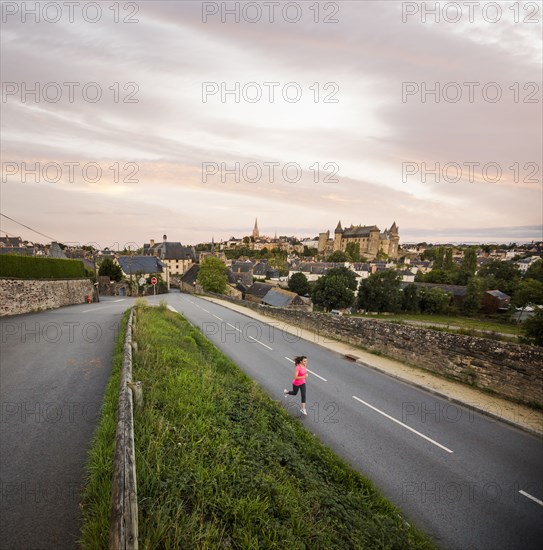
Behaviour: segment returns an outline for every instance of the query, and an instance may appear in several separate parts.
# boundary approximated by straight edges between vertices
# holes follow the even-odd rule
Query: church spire
[[[257,218],[255,218],[255,223],[252,234],[253,238],[255,239],[259,238],[259,231],[257,222]]]

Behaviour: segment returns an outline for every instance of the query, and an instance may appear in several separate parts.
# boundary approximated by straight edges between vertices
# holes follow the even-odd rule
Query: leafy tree
[[[481,299],[483,292],[483,285],[481,280],[476,277],[472,277],[469,281],[464,298],[462,307],[464,315],[473,315],[479,311],[480,307]]]
[[[385,253],[383,249],[379,249],[378,254],[377,252],[376,259],[377,261],[381,261],[388,260],[389,258],[388,254]]]
[[[399,310],[401,302],[400,287],[400,282],[401,278],[400,274],[393,270],[385,270],[371,275],[360,283],[358,298],[358,306],[369,311],[386,312],[395,312]]]
[[[543,282],[543,259],[540,259],[534,262],[527,270],[525,274],[525,279],[534,279],[538,281]]]
[[[312,292],[312,299],[315,304],[329,310],[331,309],[346,308],[352,305],[354,300],[354,292],[345,285],[345,281],[342,277],[327,274],[319,278],[316,282]]]
[[[445,313],[447,311],[450,301],[450,295],[439,288],[433,288],[427,289],[420,289],[419,297],[420,301],[420,307],[422,312],[433,314]]]
[[[99,276],[108,276],[112,280],[117,282],[121,281],[123,275],[121,267],[113,262],[112,258],[105,258],[102,262],[99,269]]]
[[[353,291],[357,289],[357,279],[355,273],[346,267],[339,267],[328,270],[326,276],[336,277],[340,278],[349,289]]]
[[[419,300],[419,296],[417,286],[413,284],[408,284],[404,289],[402,295],[402,310],[409,312],[418,313],[420,310]]]
[[[415,282],[425,282],[425,274],[420,270],[419,269],[415,275]]]
[[[227,284],[226,265],[219,258],[213,257],[206,257],[200,266],[197,278],[198,282],[202,285],[202,288],[206,291],[222,294],[226,291]]]
[[[291,276],[288,283],[288,287],[291,291],[303,296],[309,293],[310,287],[308,280],[304,273],[296,273]]]
[[[539,305],[543,305],[543,282],[533,279],[527,279],[529,280],[524,280],[519,283],[513,297],[513,303],[518,307],[525,307],[530,304]]]
[[[446,271],[450,272],[454,272],[456,268],[453,258],[453,249],[449,247],[445,249],[445,253],[443,263],[443,269]]]
[[[332,252],[328,258],[328,262],[330,262],[339,263],[348,261],[348,258],[346,253],[340,250],[339,250]]]
[[[361,261],[360,250],[360,243],[351,242],[346,245],[346,249],[345,252],[350,262],[359,262]]]
[[[323,276],[318,279],[315,284],[312,291],[312,298],[314,303],[319,306],[329,309],[346,308],[352,305],[354,300],[354,292],[357,284],[355,274],[346,267],[332,268]]]
[[[443,269],[444,263],[444,247],[437,247],[435,250],[434,256],[434,260],[433,269]]]
[[[492,260],[480,268],[477,275],[479,277],[484,278],[486,287],[490,289],[497,289],[512,296],[514,294],[520,280],[521,274],[517,267],[512,262],[504,262],[497,260]]]
[[[535,344],[539,346],[543,346],[543,309],[538,308],[534,315],[532,316],[523,323],[522,328],[525,336],[528,342]]]
[[[433,269],[424,276],[424,282],[439,284],[455,284],[457,277],[454,272],[443,269]]]
[[[305,244],[303,248],[302,256],[306,257],[310,257],[317,256],[318,254],[318,249],[313,247],[307,247]]]
[[[464,256],[458,279],[458,284],[464,285],[467,284],[471,277],[473,277],[477,268],[477,255],[475,247],[468,247],[464,252]]]

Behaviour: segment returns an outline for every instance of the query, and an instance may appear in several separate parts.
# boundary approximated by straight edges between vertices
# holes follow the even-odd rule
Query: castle
[[[318,248],[319,255],[328,255],[338,250],[345,251],[348,244],[353,243],[358,244],[360,249],[360,254],[370,260],[374,260],[380,251],[386,254],[390,259],[397,259],[399,246],[399,229],[394,221],[390,229],[382,231],[376,226],[353,226],[343,229],[340,220],[334,232],[334,238],[330,239],[330,231],[319,233]]]

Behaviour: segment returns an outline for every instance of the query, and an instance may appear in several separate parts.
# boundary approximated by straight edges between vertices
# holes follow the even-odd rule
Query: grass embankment
[[[429,326],[434,325],[438,328],[444,328],[451,327],[451,331],[455,331],[453,327],[456,327],[467,332],[472,331],[477,331],[507,334],[517,336],[521,335],[521,329],[519,325],[512,324],[489,320],[468,318],[469,317],[439,315],[423,314],[367,314],[365,315],[356,315],[365,318],[373,318],[397,322],[419,322]]]
[[[402,519],[400,512],[377,493],[371,482],[356,472],[324,446],[279,404],[270,399],[254,382],[179,315],[161,308],[138,308],[135,336],[140,348],[135,358],[134,377],[143,381],[144,407],[135,414],[135,429],[140,541],[142,548],[313,548],[317,549],[372,548],[432,548],[432,542]],[[103,547],[108,533],[102,532],[105,512],[95,496],[85,505],[86,515],[97,526],[84,529],[84,546]],[[89,495],[107,488],[101,484],[102,469],[112,470],[100,453],[92,451]],[[100,426],[99,438],[111,438],[99,444],[102,450],[113,443],[113,432]],[[113,420],[108,417],[101,420],[109,427]],[[100,506],[96,513],[89,511],[95,504]]]
[[[84,491],[81,511],[83,522],[81,537],[81,546],[86,549],[103,549],[108,548],[109,527],[109,515],[111,504],[111,498],[113,467],[113,460],[115,449],[116,417],[119,394],[124,341],[129,311],[123,317],[117,343],[114,350],[112,373],[106,389],[101,411],[100,421],[94,435],[92,445],[87,463],[87,483]]]

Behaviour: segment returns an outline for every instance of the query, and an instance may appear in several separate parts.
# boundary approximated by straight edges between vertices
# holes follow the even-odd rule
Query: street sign
[[[146,281],[145,277],[141,277],[138,282],[139,282],[139,286],[144,286]]]
[[[157,279],[156,277],[152,277],[151,279],[151,283],[152,285],[156,285],[157,283]]]

